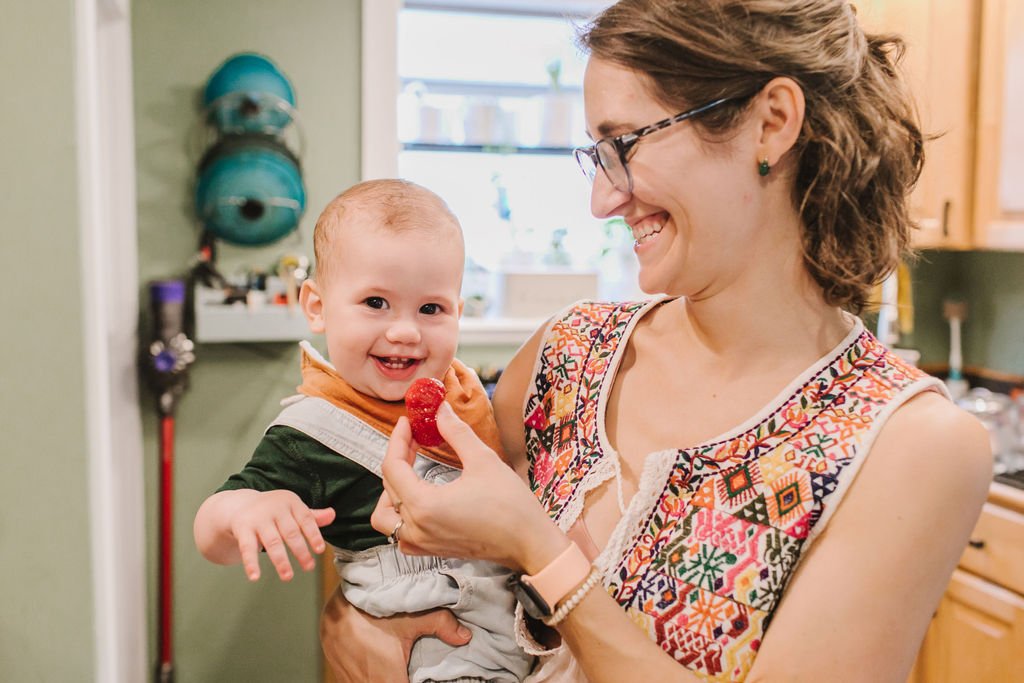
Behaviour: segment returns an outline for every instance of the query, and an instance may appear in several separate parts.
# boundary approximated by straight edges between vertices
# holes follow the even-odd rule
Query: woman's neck
[[[756,265],[720,290],[705,296],[679,299],[670,305],[676,311],[666,323],[675,327],[682,321],[681,332],[688,337],[693,351],[702,355],[707,362],[718,363],[739,373],[752,366],[789,359],[797,364],[814,362],[842,340],[852,327],[849,318],[839,308],[825,302],[822,291],[801,263],[791,262],[780,269],[777,261],[762,278]]]

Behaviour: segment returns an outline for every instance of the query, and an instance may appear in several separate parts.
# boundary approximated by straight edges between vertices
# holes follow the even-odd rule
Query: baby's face
[[[327,347],[330,360],[342,377],[357,391],[388,401],[402,400],[406,390],[413,380],[424,377],[442,378],[454,358],[457,347],[461,309],[460,289],[464,263],[462,248],[433,230],[411,230],[395,234],[381,229],[371,228],[356,231],[348,229],[332,245],[332,259],[326,281],[320,285]]]

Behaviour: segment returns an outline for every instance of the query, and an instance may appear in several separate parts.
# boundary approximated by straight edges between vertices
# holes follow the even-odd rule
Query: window
[[[487,288],[478,273],[522,270],[601,272],[603,280],[592,295],[610,298],[629,296],[635,292],[631,238],[621,222],[597,220],[589,213],[589,187],[572,158],[572,148],[589,143],[585,130],[581,87],[585,60],[576,47],[574,20],[551,13],[544,14],[495,8],[493,0],[489,9],[414,6],[401,9],[398,20],[397,63],[399,82],[397,125],[400,144],[397,174],[431,188],[444,198],[463,224],[469,260],[465,296],[494,294],[470,290]]]

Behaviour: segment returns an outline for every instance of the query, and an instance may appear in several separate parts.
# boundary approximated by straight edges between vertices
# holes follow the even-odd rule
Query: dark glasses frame
[[[602,169],[609,181],[619,191],[631,193],[633,188],[633,182],[627,161],[627,155],[643,137],[709,111],[736,98],[732,97],[724,97],[618,136],[611,136],[600,139],[592,145],[573,149],[574,157],[585,177],[592,183],[598,167]],[[619,179],[614,178],[602,158],[602,149],[606,149],[609,145],[614,151],[625,178]]]

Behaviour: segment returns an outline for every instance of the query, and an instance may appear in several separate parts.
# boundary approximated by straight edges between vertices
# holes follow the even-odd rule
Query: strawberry
[[[444,441],[437,428],[436,421],[436,412],[444,400],[446,391],[443,383],[437,379],[428,377],[415,380],[405,393],[405,405],[414,438],[419,445],[429,447],[440,446]]]

